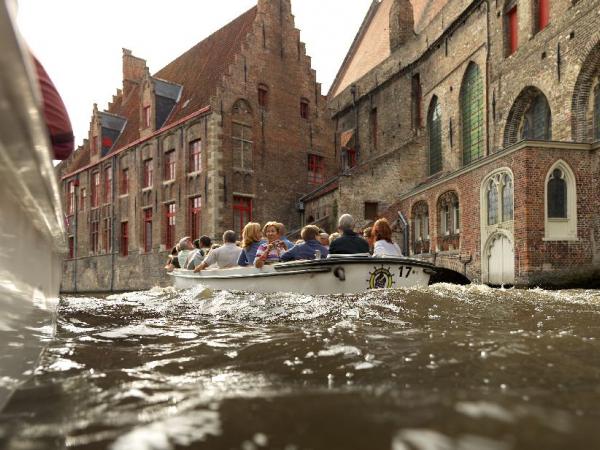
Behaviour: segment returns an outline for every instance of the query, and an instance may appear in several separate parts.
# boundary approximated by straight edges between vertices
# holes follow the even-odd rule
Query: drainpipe
[[[403,238],[403,247],[405,252],[405,256],[408,256],[409,250],[409,225],[407,221],[400,210],[398,213],[399,219],[403,225],[404,229]]]
[[[489,103],[490,82],[489,78],[490,56],[490,45],[491,41],[490,30],[490,19],[491,21],[490,12],[490,6],[488,2],[485,2],[486,10],[486,18],[487,16],[486,27],[487,38],[486,47],[486,103],[485,101],[486,109],[486,135],[487,155],[484,156],[489,156],[492,152],[490,145],[490,119],[489,115],[490,111]]]
[[[78,199],[81,192],[80,188],[79,173],[76,178],[76,182],[77,194],[75,197],[73,229],[74,239],[73,245],[74,249],[73,274],[73,288],[76,293],[77,291],[77,268],[78,254],[77,250],[78,246],[78,207],[79,203]]]
[[[111,221],[112,223],[110,240],[111,238],[111,276],[110,291],[113,292],[114,290],[115,266],[115,235],[116,237],[115,228],[115,205],[117,197],[116,196],[116,191],[115,187],[116,183],[116,163],[117,161],[116,156],[113,156],[111,169],[112,171],[112,181],[111,190],[112,194],[111,215]]]

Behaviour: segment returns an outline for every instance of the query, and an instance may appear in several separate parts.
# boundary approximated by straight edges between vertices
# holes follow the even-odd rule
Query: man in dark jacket
[[[363,238],[353,231],[355,222],[352,216],[348,214],[344,214],[339,218],[338,225],[338,229],[341,234],[341,236],[332,242],[329,248],[329,254],[355,254],[362,253],[369,254],[369,245]]]
[[[281,255],[281,261],[304,260],[315,260],[317,255],[319,259],[327,257],[329,251],[316,239],[320,231],[319,228],[314,225],[306,225],[301,232],[301,237],[304,241],[304,243],[295,246]]]

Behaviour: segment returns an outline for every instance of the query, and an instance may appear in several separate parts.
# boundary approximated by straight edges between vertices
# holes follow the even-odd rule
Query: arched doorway
[[[488,242],[486,254],[487,262],[487,283],[494,285],[505,285],[514,284],[515,276],[515,258],[513,244],[505,234],[497,233],[491,237]]]

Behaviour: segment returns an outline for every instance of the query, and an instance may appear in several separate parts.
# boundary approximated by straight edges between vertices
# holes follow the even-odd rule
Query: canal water
[[[62,297],[56,337],[50,344],[31,380],[16,393],[0,416],[0,449],[101,449],[124,450],[212,449],[358,449],[425,450],[600,449],[600,291],[497,290],[482,286],[438,285],[424,289],[373,291],[355,296],[260,295],[234,292],[211,292],[200,287],[180,292],[169,288],[99,297]]]

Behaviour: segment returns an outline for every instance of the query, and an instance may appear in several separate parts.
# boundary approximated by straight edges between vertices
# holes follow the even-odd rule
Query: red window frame
[[[153,167],[152,165],[153,161],[152,159],[148,159],[143,161],[143,188],[153,187]]]
[[[189,203],[190,231],[190,235],[192,238],[192,240],[200,238],[201,232],[201,213],[202,205],[201,196],[190,198]]]
[[[324,181],[324,158],[321,156],[312,154],[308,154],[308,183],[314,185],[321,185]]]
[[[81,188],[80,191],[80,210],[85,210],[86,188]]]
[[[200,172],[202,169],[202,162],[201,158],[202,150],[202,142],[200,138],[189,143],[189,172],[191,173]]]
[[[97,171],[93,173],[92,172],[91,197],[91,207],[96,209],[99,205],[100,178],[100,173]]]
[[[165,205],[165,245],[167,249],[171,249],[175,244],[176,222],[176,217],[177,209],[175,203],[170,203]]]
[[[75,206],[75,185],[74,181],[69,181],[67,184],[67,198],[66,213],[69,217],[70,216],[74,214]]]
[[[145,128],[149,128],[151,125],[151,106],[144,106],[143,110],[144,126]]]
[[[309,101],[305,99],[301,99],[300,104],[300,114],[301,118],[306,119],[310,118],[309,117]]]
[[[90,247],[92,253],[94,254],[98,253],[99,245],[99,221],[95,220],[91,222],[90,227]]]
[[[233,228],[236,233],[240,236],[242,231],[244,227],[247,223],[252,221],[252,217],[253,203],[252,198],[248,197],[238,196],[234,196],[233,199],[234,226]]]
[[[508,55],[512,55],[517,50],[518,46],[518,9],[516,5],[506,13],[507,17],[508,37],[507,35],[508,43]]]
[[[128,234],[128,222],[121,222],[121,230],[120,239],[121,237],[120,246],[120,250],[121,256],[128,256],[128,247],[129,243]]]
[[[176,164],[175,151],[173,148],[164,154],[164,166],[163,181],[170,181],[175,180],[176,172]]]
[[[148,208],[143,210],[143,218],[144,216],[143,225],[143,248],[145,253],[150,253],[152,250],[152,209]]]
[[[121,170],[120,185],[120,195],[127,195],[129,191],[129,172],[128,168],[126,168]]]
[[[112,251],[112,218],[108,217],[103,219],[103,248],[106,255]]]
[[[112,167],[106,167],[104,173],[104,185],[103,200],[105,204],[111,203],[112,201]]]
[[[550,0],[538,0],[538,31],[542,30],[549,24],[550,14]]]

